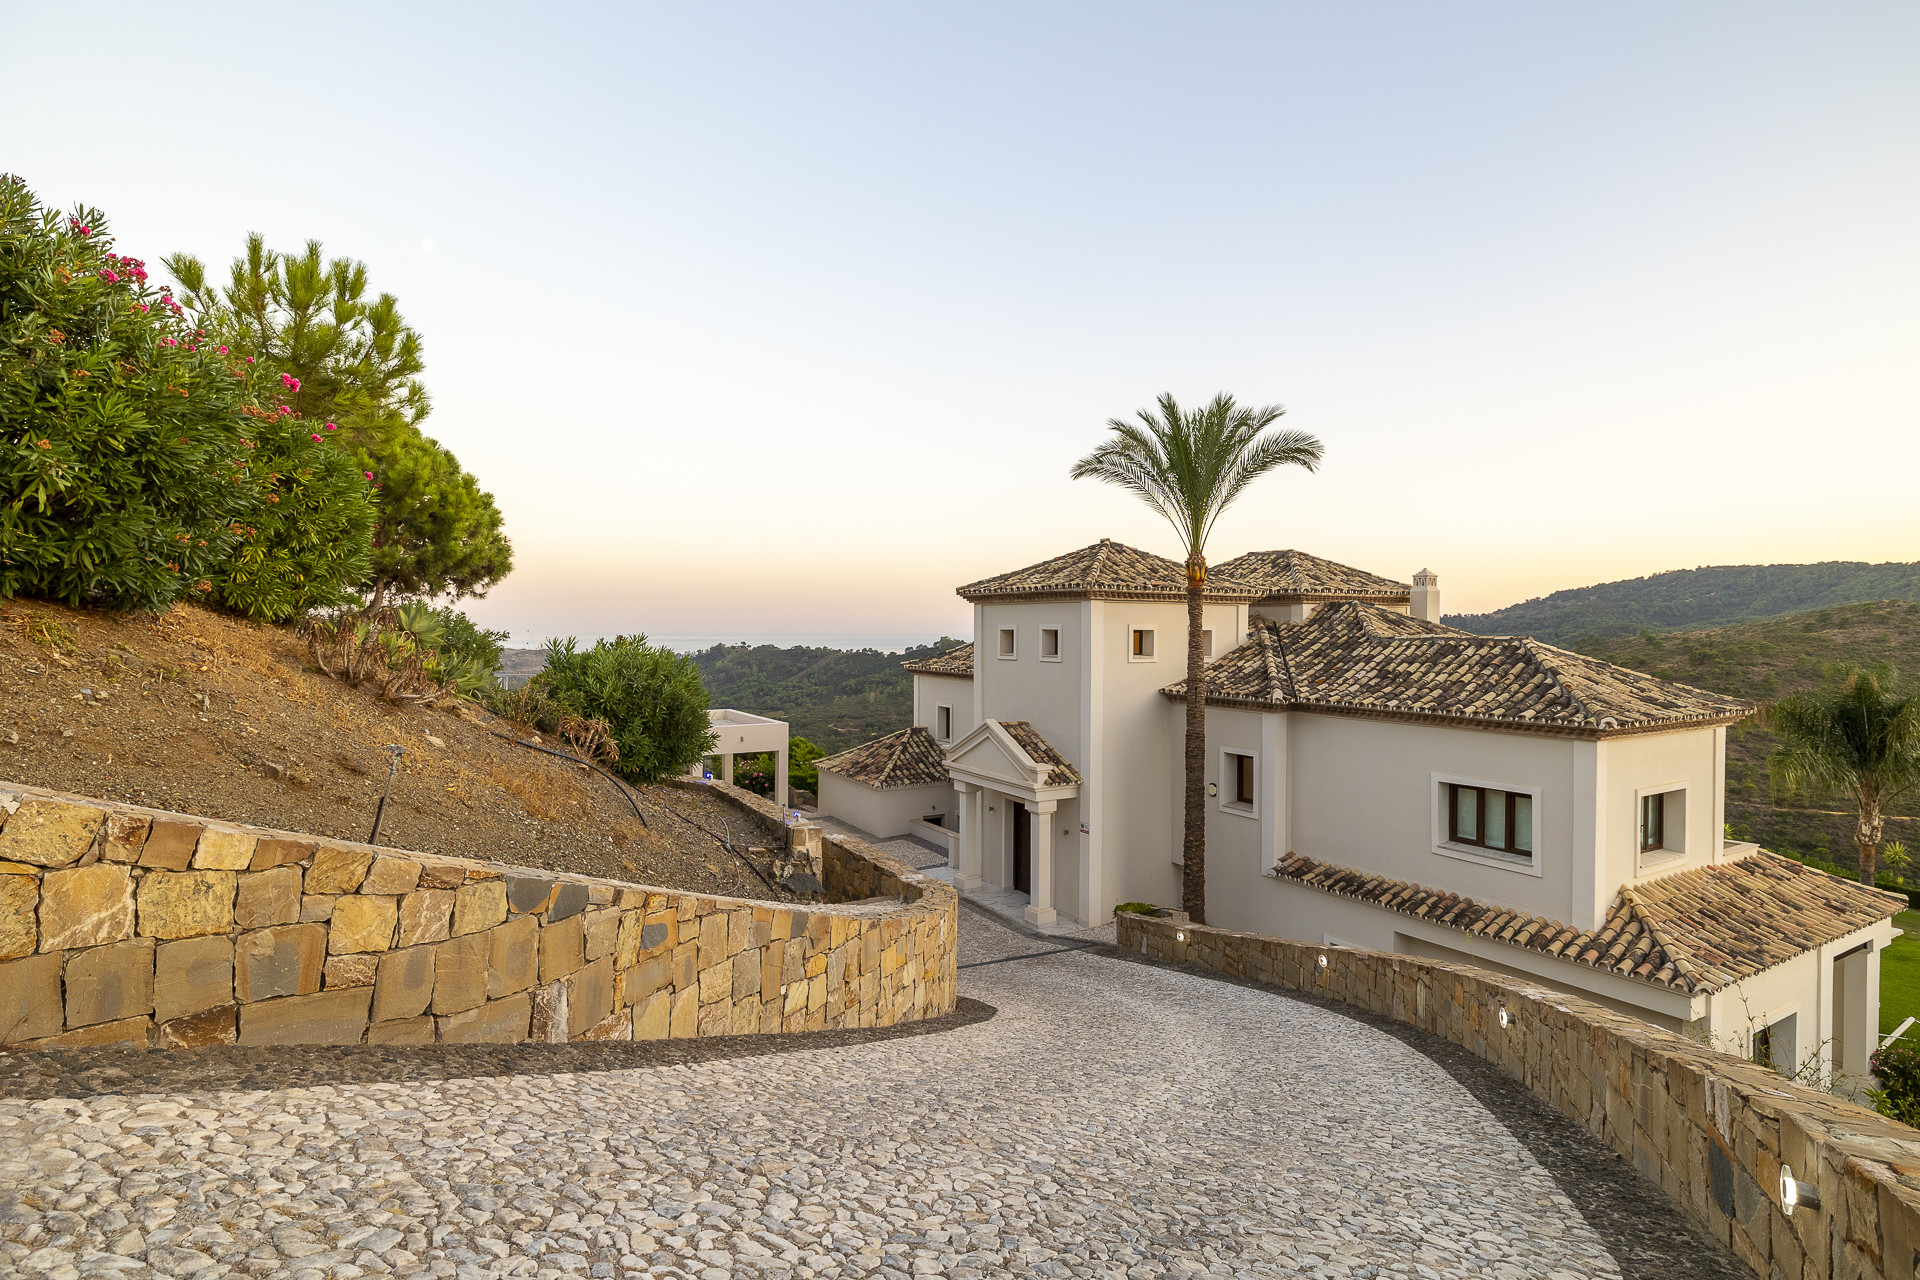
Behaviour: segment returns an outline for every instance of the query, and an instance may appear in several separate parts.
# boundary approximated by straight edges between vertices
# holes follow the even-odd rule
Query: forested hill
[[[1569,645],[1588,637],[1608,638],[1635,635],[1644,630],[1663,631],[1728,625],[1791,613],[1880,600],[1920,600],[1920,563],[1827,562],[1801,565],[1712,566],[1559,591],[1488,613],[1447,615],[1444,623],[1482,635],[1530,635],[1550,643]]]
[[[714,707],[728,707],[789,721],[793,735],[806,738],[831,754],[909,725],[912,717],[912,682],[900,663],[949,649],[961,641],[942,639],[935,644],[898,653],[824,648],[720,645],[693,655]]]

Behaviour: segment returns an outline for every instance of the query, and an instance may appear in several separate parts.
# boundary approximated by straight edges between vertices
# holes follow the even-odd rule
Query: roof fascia
[[[1467,728],[1589,740],[1611,739],[1667,732],[1678,732],[1733,724],[1752,716],[1752,712],[1602,729],[1583,725],[1566,725],[1476,716],[1400,711],[1350,705],[1290,702],[1282,703],[1227,696],[1206,698],[1207,707],[1233,707],[1256,711],[1295,712],[1457,728]],[[1184,693],[1167,686],[1159,691],[1169,702],[1185,704]]]

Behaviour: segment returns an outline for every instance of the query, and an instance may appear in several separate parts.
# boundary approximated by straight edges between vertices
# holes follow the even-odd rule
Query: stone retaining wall
[[[1763,1277],[1791,1280],[1910,1280],[1920,1262],[1920,1132],[1827,1094],[1792,1084],[1772,1071],[1572,996],[1461,964],[1356,949],[1328,948],[1123,912],[1118,914],[1118,947],[1159,960],[1190,964],[1265,984],[1330,998],[1424,1029],[1493,1062],[1628,1160]],[[1817,1184],[1820,1207],[1802,1204],[1788,1217],[1779,1204],[1783,1164],[1802,1182]]]
[[[115,1045],[170,1048],[216,1044],[403,1044],[695,1037],[886,1025],[945,1014],[955,1008],[957,897],[950,887],[859,841],[833,841],[827,888],[838,902],[889,894],[894,900],[794,908],[322,839],[0,784],[0,1044],[21,1048]],[[726,787],[719,793],[758,823],[765,818]]]

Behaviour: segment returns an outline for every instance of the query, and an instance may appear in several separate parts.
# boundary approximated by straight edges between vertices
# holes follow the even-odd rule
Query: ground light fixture
[[[1782,1165],[1780,1180],[1780,1200],[1783,1213],[1791,1217],[1797,1205],[1804,1204],[1811,1208],[1820,1209],[1821,1203],[1817,1185],[1794,1179],[1790,1166]]]
[[[1325,972],[1328,967],[1328,958],[1323,952],[1317,957],[1316,968],[1321,972]]]
[[[1498,1022],[1502,1029],[1508,1028],[1514,1019],[1505,1006],[1501,1005],[1498,1010]]]
[[[1183,942],[1187,941],[1187,934],[1183,931],[1176,931],[1176,941]]]

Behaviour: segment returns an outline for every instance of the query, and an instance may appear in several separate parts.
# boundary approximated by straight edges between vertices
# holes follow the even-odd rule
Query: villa
[[[1820,1074],[1865,1077],[1878,1025],[1879,959],[1906,901],[1723,837],[1726,733],[1752,706],[1523,638],[1475,636],[1440,624],[1438,577],[1424,570],[1409,585],[1292,550],[1249,553],[1212,569],[1205,599],[1208,923],[1220,927],[1460,961],[1545,983],[1674,1030]],[[975,642],[913,663],[913,726],[819,762],[821,810],[879,837],[912,832],[945,844],[956,884],[1023,894],[1025,919],[1039,928],[1102,922],[1124,901],[1180,902],[1186,615],[1182,564],[1108,541],[958,589],[973,606]]]

